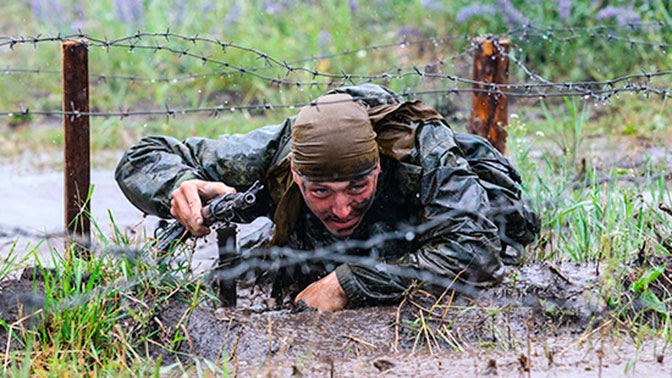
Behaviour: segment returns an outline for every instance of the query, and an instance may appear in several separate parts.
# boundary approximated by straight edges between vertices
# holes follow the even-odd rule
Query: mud
[[[448,293],[440,298],[418,289],[399,306],[346,310],[336,313],[273,311],[264,308],[250,291],[243,295],[244,308],[195,309],[186,328],[189,341],[180,344],[179,352],[228,363],[230,369],[243,376],[265,374],[320,376],[368,376],[380,374],[392,376],[467,376],[486,375],[517,376],[532,373],[572,376],[587,374],[623,375],[627,372],[653,376],[672,372],[664,363],[663,341],[656,350],[651,342],[638,349],[625,337],[614,336],[613,321],[606,321],[606,308],[594,291],[599,278],[594,265],[563,263],[557,265],[539,264],[513,269],[501,285],[473,296],[450,297]],[[173,303],[160,313],[161,323],[165,325],[176,324],[189,309],[185,304]],[[418,328],[417,319],[424,319],[430,331],[448,337],[431,336]]]
[[[619,135],[605,137],[601,135],[590,135],[582,137],[577,145],[576,158],[577,179],[582,179],[582,175],[590,174],[594,169],[599,178],[611,175],[643,175],[647,172],[656,171],[661,168],[668,169],[672,166],[672,132],[659,132],[654,138]],[[530,152],[529,157],[535,160],[539,167],[544,167],[548,162],[557,163],[557,159],[565,155],[558,143],[554,143],[551,138],[536,138],[534,144],[534,150]]]
[[[524,376],[530,373],[535,376],[566,376],[589,375],[620,376],[638,374],[645,376],[668,376],[672,373],[662,340],[644,340],[640,347],[625,336],[615,336],[605,327],[579,334],[564,333],[559,336],[533,332],[527,340],[526,333],[515,334],[514,341],[506,345],[464,342],[459,348],[442,345],[430,351],[426,346],[413,351],[408,340],[400,342],[396,350],[394,323],[396,307],[348,310],[333,314],[275,312],[248,314],[240,310],[221,310],[215,311],[199,309],[192,314],[188,330],[190,342],[184,341],[179,349],[185,353],[228,364],[229,371],[240,376],[379,376],[410,376],[425,377],[448,376],[466,377],[481,376]],[[162,318],[167,321],[179,319],[187,307],[182,305],[171,308]],[[466,331],[467,324],[453,327]],[[188,363],[192,357],[177,357]]]
[[[270,357],[294,356],[314,359],[318,361],[343,360],[358,355],[370,355],[374,352],[390,353],[391,349],[389,341],[393,339],[394,331],[390,326],[397,308],[383,307],[340,311],[336,313],[321,313],[310,311],[294,313],[289,310],[253,312],[242,309],[195,309],[191,315],[187,329],[191,342],[183,342],[180,347],[180,351],[212,360],[236,360],[244,366],[254,360]],[[172,303],[160,313],[161,322],[168,327],[176,324],[188,310],[188,306],[180,303]]]
[[[344,310],[336,313],[318,313],[313,311],[269,310],[258,299],[266,293],[254,293],[243,287],[243,308],[197,308],[191,314],[179,351],[222,363],[228,361],[230,371],[242,376],[274,375],[287,376],[372,376],[380,374],[387,376],[519,376],[528,374],[561,376],[594,375],[617,376],[636,373],[645,376],[672,375],[672,368],[665,364],[665,341],[644,339],[639,348],[626,336],[616,333],[616,322],[608,316],[606,305],[597,295],[596,288],[599,277],[593,264],[558,263],[528,265],[520,269],[512,268],[503,283],[491,289],[453,297],[450,291],[438,297],[418,289],[398,306]],[[174,325],[188,313],[188,305],[172,302],[159,315],[168,335],[175,332]],[[151,353],[162,353],[168,358],[184,358],[168,352],[154,349]],[[428,332],[417,326],[420,318],[426,323]]]
[[[436,351],[432,354],[426,351],[414,353],[402,352],[355,357],[345,361],[279,361],[271,358],[269,370],[268,360],[258,360],[251,371],[242,372],[243,368],[233,365],[231,370],[238,372],[242,376],[258,376],[271,374],[277,376],[345,376],[426,377],[468,377],[489,376],[512,377],[539,376],[564,377],[591,376],[618,377],[623,376],[666,377],[672,375],[672,370],[664,356],[662,364],[658,362],[659,357],[664,354],[653,346],[654,341],[648,341],[639,350],[628,340],[620,341],[604,337],[592,336],[584,339],[582,343],[577,344],[575,339],[567,337],[532,339],[530,343],[530,353],[527,352],[527,345],[511,350],[503,350],[496,348],[476,348],[463,351],[447,350]]]
[[[153,334],[141,354],[156,357],[163,355],[164,366],[178,361],[188,363],[196,359],[204,359],[228,366],[229,371],[241,376],[272,375],[289,376],[371,376],[381,374],[387,376],[515,376],[528,375],[575,376],[579,374],[614,376],[637,374],[645,376],[669,376],[672,371],[663,340],[638,340],[639,346],[627,334],[618,334],[617,321],[607,315],[606,306],[594,293],[598,278],[594,264],[559,263],[530,265],[511,269],[503,283],[491,289],[454,296],[450,290],[435,296],[418,288],[398,306],[349,309],[334,313],[320,313],[303,308],[272,310],[266,305],[268,292],[247,284],[239,284],[239,308],[216,307],[211,301],[191,309],[188,303],[173,299],[155,311],[151,329],[140,330],[144,334]],[[0,318],[13,327],[30,327],[38,324],[18,321],[27,315],[39,310],[43,304],[44,278],[28,269],[19,279],[0,283]],[[6,347],[8,340],[6,330],[0,326],[0,338]],[[12,350],[24,348],[14,339],[10,344]],[[428,328],[423,330],[420,318]]]

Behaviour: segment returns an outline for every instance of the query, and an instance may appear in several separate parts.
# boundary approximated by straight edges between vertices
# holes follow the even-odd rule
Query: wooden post
[[[503,127],[508,125],[508,110],[506,94],[494,94],[485,92],[473,91],[473,98],[471,120],[468,128],[468,132],[485,137],[503,154],[505,153],[507,133]],[[474,53],[473,80],[490,84],[508,84],[508,65],[509,61],[507,55],[499,55],[499,48],[503,49],[505,54],[509,52],[510,40],[497,40],[490,37],[478,37],[474,40],[477,45]],[[489,85],[479,84],[474,84],[472,88],[480,90],[493,90]],[[507,91],[502,88],[496,88],[503,92]]]
[[[76,114],[64,114],[63,119],[64,130],[65,208],[65,227],[74,236],[85,243],[90,242],[90,221],[88,217],[90,213],[90,204],[86,201],[88,196],[90,183],[90,141],[89,116],[78,113],[89,113],[88,52],[85,40],[63,42],[62,47],[63,112],[72,112]]]

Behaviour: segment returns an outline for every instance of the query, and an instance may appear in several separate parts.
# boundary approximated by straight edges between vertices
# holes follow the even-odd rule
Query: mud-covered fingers
[[[198,189],[198,185],[185,185],[183,190],[188,208],[189,215],[187,221],[192,226],[187,228],[196,236],[201,236],[209,233],[210,231],[208,227],[204,225],[202,214],[201,215],[202,204]]]
[[[209,233],[209,228],[203,225],[201,213],[202,204],[196,186],[185,183],[172,193],[171,210],[171,214],[195,236],[201,236]]]
[[[189,209],[187,205],[185,205],[186,201],[184,196],[182,192],[178,189],[172,192],[171,207],[170,211],[172,216],[179,222],[187,227],[187,221],[189,213]]]
[[[302,300],[310,307],[318,309],[320,311],[336,311],[340,310],[346,306],[348,299],[345,293],[339,283],[335,272],[332,272],[318,281],[314,282],[297,295],[295,299],[296,304]]]
[[[198,187],[200,197],[207,201],[219,196],[222,196],[229,193],[235,193],[236,189],[225,184],[220,182],[202,182]]]

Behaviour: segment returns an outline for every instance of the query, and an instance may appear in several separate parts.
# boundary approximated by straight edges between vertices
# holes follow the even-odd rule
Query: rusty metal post
[[[65,204],[65,225],[67,230],[78,239],[86,242],[90,241],[90,221],[88,217],[90,213],[90,205],[87,201],[90,183],[90,141],[89,116],[78,113],[89,113],[88,52],[85,40],[79,41],[65,41],[62,46],[63,111],[76,114],[64,114],[63,118],[64,132],[64,146],[65,178],[64,182]]]
[[[489,140],[500,152],[505,153],[507,133],[503,127],[508,124],[508,107],[506,94],[497,94],[482,92],[482,90],[491,90],[491,86],[484,84],[474,84],[473,88],[477,90],[473,92],[473,98],[471,120],[467,130],[471,133],[482,136]],[[510,41],[506,40],[497,40],[490,37],[477,37],[474,41],[478,47],[474,50],[473,81],[491,84],[508,84],[508,68],[509,60],[506,55],[500,55],[500,47],[504,53],[509,53]],[[506,89],[499,88],[503,93]]]

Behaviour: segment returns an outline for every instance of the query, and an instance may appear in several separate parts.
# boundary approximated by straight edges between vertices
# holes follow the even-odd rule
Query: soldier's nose
[[[342,196],[337,196],[334,204],[332,208],[333,215],[340,219],[344,220],[348,218],[351,212],[351,207],[348,200]]]

